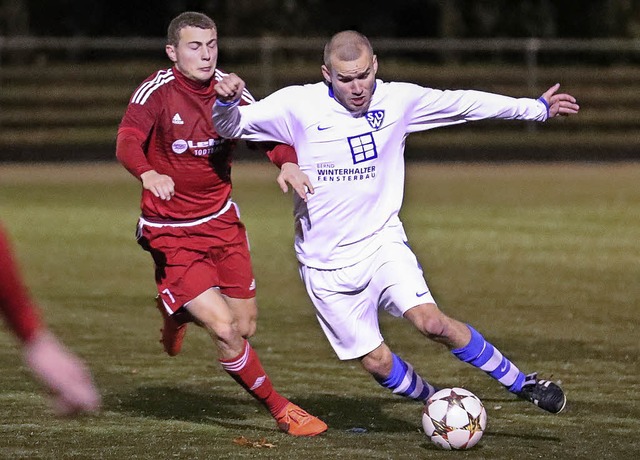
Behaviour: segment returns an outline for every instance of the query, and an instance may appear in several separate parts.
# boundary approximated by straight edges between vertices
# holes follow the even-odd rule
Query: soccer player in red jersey
[[[194,322],[207,330],[216,345],[219,360],[224,370],[252,395],[266,406],[282,431],[299,436],[314,436],[327,430],[326,424],[303,410],[275,391],[256,354],[247,340],[255,332],[257,313],[255,285],[245,227],[240,220],[237,206],[231,199],[231,159],[235,141],[220,138],[211,120],[212,107],[216,98],[215,85],[225,74],[217,68],[218,42],[216,25],[212,19],[201,13],[185,12],[173,19],[169,25],[166,52],[174,67],[154,73],[134,91],[118,131],[116,156],[126,169],[142,182],[141,216],[138,225],[137,238],[140,245],[153,256],[158,294],[158,307],[164,320],[161,342],[169,356],[179,354],[188,322]],[[302,198],[311,184],[299,170],[295,152],[290,146],[278,145],[267,154],[272,162],[282,169],[277,181],[285,192],[290,184]],[[246,90],[242,95],[243,103],[253,103],[253,97]]]
[[[63,346],[57,338],[46,328],[37,307],[27,291],[12,252],[9,241],[2,227],[0,227],[0,312],[10,329],[15,333],[21,344],[25,361],[33,373],[46,388],[51,396],[53,409],[59,415],[69,415],[97,411],[100,406],[100,396],[94,385],[90,374],[82,361],[74,354]]]

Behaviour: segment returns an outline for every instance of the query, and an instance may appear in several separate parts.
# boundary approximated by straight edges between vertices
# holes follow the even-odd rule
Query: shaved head
[[[356,31],[348,30],[337,33],[333,36],[325,46],[324,51],[324,63],[327,68],[331,68],[331,62],[332,58],[342,61],[352,61],[357,59],[361,56],[363,52],[367,52],[373,56],[373,51],[370,43],[366,36]]]
[[[325,82],[329,85],[331,96],[336,100],[354,116],[362,116],[368,109],[376,86],[376,75],[378,68],[377,59],[373,52],[370,42],[363,34],[352,30],[347,30],[335,34],[324,47],[324,63],[321,68]]]

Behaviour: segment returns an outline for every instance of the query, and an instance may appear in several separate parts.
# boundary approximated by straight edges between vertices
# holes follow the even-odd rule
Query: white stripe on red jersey
[[[242,93],[241,99],[247,103],[247,104],[251,104],[255,102],[254,98],[249,91],[245,88]],[[229,74],[224,72],[217,69],[215,71],[214,78],[218,81],[222,80],[223,77],[228,75]]]
[[[158,72],[156,76],[151,80],[145,83],[143,83],[133,95],[130,102],[144,105],[150,95],[159,87],[171,81],[175,78],[171,69],[167,69]]]

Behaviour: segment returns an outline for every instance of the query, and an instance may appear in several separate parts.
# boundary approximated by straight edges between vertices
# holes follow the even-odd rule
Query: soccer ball
[[[484,407],[479,398],[469,391],[461,388],[446,388],[438,391],[428,399],[423,410],[422,421],[423,428],[427,436],[438,446],[447,450],[461,450],[471,448],[480,440],[486,427],[487,415]]]

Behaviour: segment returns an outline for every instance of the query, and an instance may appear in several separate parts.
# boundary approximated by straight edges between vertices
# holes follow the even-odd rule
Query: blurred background
[[[318,81],[323,44],[330,35],[342,29],[357,29],[370,37],[379,59],[381,79],[409,81],[440,89],[478,89],[521,97],[537,97],[555,82],[561,82],[563,90],[576,96],[583,110],[577,117],[552,121],[543,126],[529,123],[480,122],[411,136],[407,145],[407,157],[422,160],[573,160],[602,161],[640,159],[640,0],[595,0],[587,2],[564,0],[397,0],[393,2],[318,0],[260,0],[153,1],[1,0],[0,5],[0,161],[113,160],[116,129],[132,91],[148,74],[171,65],[164,52],[166,27],[173,16],[188,9],[207,13],[217,21],[220,39],[219,68],[243,75],[255,96],[260,98],[283,86]]]

